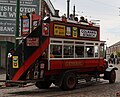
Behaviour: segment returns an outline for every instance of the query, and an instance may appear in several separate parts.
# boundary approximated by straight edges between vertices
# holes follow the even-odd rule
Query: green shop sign
[[[0,34],[5,34],[6,36],[6,34],[10,35],[14,35],[15,34],[16,26],[16,21],[15,23],[16,19],[16,0],[0,0]],[[26,15],[26,13],[30,13],[34,11],[38,14],[39,14],[40,10],[40,0],[20,0],[20,16],[22,15]]]

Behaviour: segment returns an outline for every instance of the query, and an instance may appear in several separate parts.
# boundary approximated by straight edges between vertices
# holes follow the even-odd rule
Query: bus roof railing
[[[77,24],[88,25],[96,27],[100,27],[101,26],[94,23],[88,22],[89,23],[83,22],[78,22],[74,20],[66,19],[65,22]],[[53,21],[64,21],[62,17],[58,18],[60,17],[50,17],[50,20]]]

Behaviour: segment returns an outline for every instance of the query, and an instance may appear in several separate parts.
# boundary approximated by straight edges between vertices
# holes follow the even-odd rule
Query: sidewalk
[[[2,68],[0,68],[0,80],[5,80],[6,78],[6,70]]]

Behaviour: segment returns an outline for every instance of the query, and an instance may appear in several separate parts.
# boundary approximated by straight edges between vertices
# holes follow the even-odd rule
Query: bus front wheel
[[[109,79],[109,83],[115,83],[116,78],[116,74],[115,70],[113,70],[110,72]]]

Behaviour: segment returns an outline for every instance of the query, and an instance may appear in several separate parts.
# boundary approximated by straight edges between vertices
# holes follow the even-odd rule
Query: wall
[[[10,49],[14,47],[14,43],[6,41],[0,41],[0,67],[6,68],[7,60],[7,55]]]

